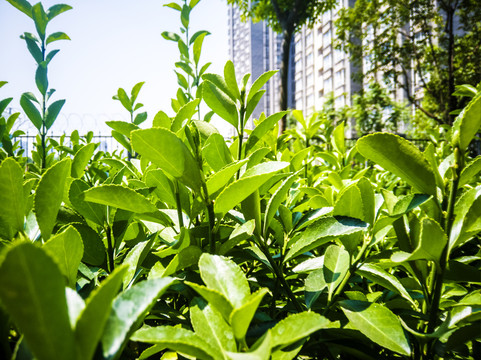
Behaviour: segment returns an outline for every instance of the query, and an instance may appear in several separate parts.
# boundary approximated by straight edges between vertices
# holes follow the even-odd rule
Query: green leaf
[[[35,60],[38,65],[42,63],[44,61],[41,49],[40,48],[36,41],[29,37],[25,36],[24,38],[26,42],[27,46],[28,49],[30,53]]]
[[[198,65],[200,58],[202,46],[204,39],[207,34],[207,33],[204,32],[200,34],[199,35],[195,40],[193,46],[193,51],[194,61],[196,65]]]
[[[481,172],[481,156],[478,156],[470,162],[462,171],[460,175],[458,186],[461,187],[466,184],[473,180],[474,177]]]
[[[51,6],[47,11],[47,16],[49,21],[51,20],[60,14],[67,11],[72,9],[73,8],[69,5],[63,4],[58,4]]]
[[[399,320],[389,309],[379,304],[353,300],[344,300],[339,302],[342,310],[353,326],[368,338],[374,342],[388,349],[403,355],[408,356],[411,354],[411,350],[408,338],[406,336]]]
[[[141,112],[136,115],[134,119],[133,124],[138,125],[139,125],[145,121],[147,120],[148,116],[147,112]]]
[[[250,294],[249,286],[245,275],[237,264],[233,262],[233,261],[221,256],[204,253],[200,258],[199,263],[199,269],[203,280],[208,288],[216,290],[222,294],[233,304],[235,308],[241,307],[246,301]]]
[[[273,348],[278,347],[285,347],[294,343],[304,338],[321,329],[336,327],[338,327],[338,323],[333,323],[325,317],[313,312],[303,312],[301,313],[293,314],[282,320],[271,329],[272,339],[271,344]]]
[[[244,160],[231,163],[227,165],[223,168],[216,172],[208,179],[206,183],[209,194],[212,194],[223,188],[228,183],[241,167],[247,163],[249,159],[244,159]]]
[[[119,100],[124,107],[124,108],[130,112],[132,111],[132,105],[131,101],[128,96],[126,92],[123,88],[119,88],[117,94],[117,98],[115,99]]]
[[[90,185],[79,179],[73,181],[70,186],[69,195],[69,199],[72,205],[76,211],[80,213],[83,217],[97,224],[97,225],[104,226],[104,222],[106,221],[106,207],[102,205],[90,202],[83,200],[83,193],[89,189],[90,189]]]
[[[202,97],[207,104],[214,112],[233,126],[238,130],[239,122],[239,116],[237,108],[234,102],[225,92],[220,89],[213,83],[211,81],[205,80],[202,86]],[[209,74],[205,74],[204,77]]]
[[[276,113],[268,117],[255,127],[248,139],[245,146],[245,154],[249,154],[250,151],[259,140],[276,125],[281,118],[287,114],[287,111],[283,112]]]
[[[334,292],[343,280],[347,273],[349,269],[350,265],[350,257],[348,252],[342,248],[336,245],[330,245],[326,250],[324,257],[323,269],[323,273],[324,279],[327,285],[328,291],[328,298],[331,299]]]
[[[415,302],[401,283],[396,276],[389,273],[382,268],[374,264],[370,263],[363,263],[360,268],[356,270],[356,273],[366,278],[371,281],[380,285],[393,292],[397,293],[407,300],[413,305],[416,306]]]
[[[177,254],[174,257],[166,268],[162,276],[169,276],[176,273],[181,270],[186,268],[197,264],[202,253],[202,251],[199,247],[195,246],[190,246],[184,249],[183,249]]]
[[[228,186],[219,194],[214,205],[214,210],[217,216],[220,218],[229,211],[250,195],[257,189],[271,179],[273,174],[289,166],[290,163],[284,162],[270,161],[272,162],[262,163],[246,171],[241,178]]]
[[[302,231],[302,235],[291,244],[289,244],[290,248],[285,258],[286,261],[303,253],[311,250],[335,238],[345,235],[353,234],[365,230],[369,225],[364,222],[357,219],[339,216],[335,217],[324,217],[317,220]]]
[[[191,282],[185,281],[185,284],[192,288],[220,313],[227,322],[230,321],[230,316],[233,310],[233,306],[227,298],[220,291],[208,288],[208,287],[196,284]]]
[[[78,359],[92,359],[96,349],[104,330],[105,325],[109,317],[112,304],[114,298],[117,294],[126,270],[125,265],[117,268],[101,283],[99,287],[95,288],[88,298],[84,309],[80,315],[75,328],[75,335],[77,342]]]
[[[83,256],[84,246],[80,235],[74,227],[69,226],[66,230],[50,238],[43,247],[47,252],[56,262],[60,270],[67,280],[68,285],[72,288],[75,288],[77,277],[78,268]]]
[[[142,87],[145,83],[146,82],[140,82],[135,85],[134,86],[131,91],[131,100],[132,104],[134,104]]]
[[[385,133],[378,133],[366,136],[358,140],[357,145],[358,151],[365,157],[373,161],[394,174],[398,176],[412,186],[417,190],[430,195],[436,196],[436,187],[434,173],[431,167],[425,157],[417,147],[408,141],[396,135]]]
[[[123,290],[127,289],[131,282],[134,278],[138,270],[141,266],[145,258],[152,247],[152,240],[146,240],[138,243],[128,252],[123,261],[122,264],[128,266],[126,274],[124,275],[123,284]]]
[[[98,145],[94,143],[90,143],[81,147],[76,153],[72,162],[71,176],[74,178],[80,178],[82,177],[89,162],[92,157],[94,152]]]
[[[35,75],[35,79],[37,87],[41,94],[44,95],[47,93],[48,87],[47,69],[46,65],[41,64],[37,66],[36,74]]]
[[[36,106],[35,106],[27,93],[23,93],[20,99],[20,104],[27,116],[35,127],[36,127],[39,131],[42,126],[43,122],[42,117],[39,111]]]
[[[57,32],[50,34],[47,38],[46,43],[47,45],[52,42],[60,40],[71,40],[69,36],[66,33],[62,32]]]
[[[41,231],[43,239],[46,241],[50,236],[56,222],[58,212],[64,196],[65,187],[67,183],[67,178],[70,174],[71,162],[70,158],[65,158],[46,170],[39,182],[34,197],[34,209],[39,227]]]
[[[181,14],[181,22],[184,27],[187,28],[189,27],[189,20],[191,8],[187,5],[185,5],[182,7]]]
[[[239,341],[243,341],[245,337],[250,324],[263,298],[268,292],[268,288],[263,288],[250,295],[245,301],[243,305],[234,309],[230,317],[230,321],[235,338]]]
[[[228,60],[225,65],[224,70],[224,74],[225,82],[230,91],[231,92],[235,99],[240,99],[241,97],[239,89],[236,78],[235,69],[233,62],[230,60]]]
[[[16,8],[25,14],[29,17],[32,18],[32,5],[26,0],[7,0],[7,2],[8,2]]]
[[[180,11],[182,10],[182,8],[179,4],[172,2],[173,3],[164,4],[163,6],[172,8],[173,9]]]
[[[172,132],[163,128],[150,128],[152,129],[139,130],[132,132],[132,144],[136,152],[154,163],[167,173],[175,178],[185,185],[196,191],[200,189],[202,182],[200,175],[200,171],[196,161],[184,143]]]
[[[365,218],[364,213],[364,209],[362,201],[361,193],[360,189],[355,185],[357,184],[353,184],[346,188],[341,191],[334,207],[333,215],[344,216],[360,219],[364,221]]]
[[[116,359],[120,357],[122,351],[130,336],[136,329],[160,296],[170,286],[173,281],[171,278],[160,278],[142,281],[116,297],[112,305],[112,310],[106,324],[101,341],[102,352],[105,359]]]
[[[199,105],[200,99],[193,99],[195,100],[189,102],[183,106],[181,108],[178,112],[174,119],[172,123],[171,130],[174,132],[178,131],[184,124],[184,120],[190,120],[195,113],[196,113],[198,105]]]
[[[340,124],[336,126],[332,133],[331,140],[331,142],[334,148],[337,152],[341,154],[345,154],[346,150],[345,145],[345,124],[346,123],[342,122]]]
[[[66,299],[65,281],[54,261],[41,249],[31,243],[18,243],[8,249],[4,256],[0,269],[0,298],[2,303],[23,335],[30,349],[36,358],[40,360],[57,359],[76,359],[74,337],[69,318]]]
[[[481,126],[481,92],[479,92],[467,105],[456,119],[453,125],[453,133],[452,142],[453,146],[459,146],[463,153],[467,150],[469,145],[480,128]]]
[[[250,102],[250,101],[267,82],[272,76],[278,72],[277,70],[273,70],[264,73],[257,79],[255,81],[251,87],[249,91],[247,99],[247,103]]]
[[[145,184],[149,187],[155,187],[154,193],[159,199],[161,201],[173,206],[176,206],[176,201],[174,196],[173,187],[172,183],[163,172],[162,170],[158,169],[154,169],[148,171],[145,175]]]
[[[110,127],[116,131],[129,138],[130,138],[130,133],[135,130],[137,130],[140,128],[135,124],[123,121],[106,121],[106,124]]]
[[[305,301],[307,308],[311,308],[314,303],[322,292],[323,292],[327,285],[324,279],[324,273],[322,267],[310,272],[305,281]]]
[[[245,113],[244,120],[247,121],[251,116],[258,104],[264,94],[265,94],[266,90],[260,90],[253,96],[251,100],[247,103]],[[245,122],[244,125],[245,127]]]
[[[429,218],[424,218],[421,222],[421,232],[419,238],[419,242],[415,250],[411,254],[403,252],[396,252],[391,258],[392,261],[399,262],[418,260],[427,260],[435,262],[438,266],[438,270],[440,271],[440,263],[442,254],[444,249],[447,245],[448,239],[444,231],[437,222]]]
[[[228,148],[222,135],[213,133],[207,140],[202,150],[202,154],[205,159],[211,168],[216,172],[232,162],[232,157]]]
[[[219,354],[224,354],[223,358],[226,359],[225,351],[236,351],[236,343],[232,329],[226,322],[218,311],[204,300],[198,297],[195,297],[190,306],[190,316],[192,324],[196,334],[211,346]]]
[[[23,231],[24,227],[26,206],[23,191],[23,171],[20,165],[13,158],[9,157],[2,162],[0,166],[0,203],[9,205],[4,207],[0,213],[1,222],[8,225],[13,231],[9,233],[9,238],[13,238],[16,232]]]
[[[249,220],[242,224],[237,226],[230,235],[228,240],[222,244],[218,251],[218,254],[223,255],[233,248],[240,242],[248,239],[254,234],[255,224],[254,220]]]
[[[248,352],[228,352],[229,360],[269,360],[271,357],[271,343],[272,339],[270,331],[267,331],[264,335],[255,342],[250,348]]]
[[[153,127],[161,127],[165,128],[170,129],[171,125],[172,122],[170,118],[165,112],[161,111],[160,111],[154,116],[153,123]]]
[[[139,193],[131,189],[121,185],[102,185],[90,189],[84,192],[84,200],[90,202],[114,207],[120,209],[126,210],[135,213],[149,213],[157,211],[157,209],[149,200]]]
[[[51,128],[58,116],[62,108],[65,103],[65,100],[58,100],[51,104],[48,108],[45,115],[45,125],[47,129],[47,130]]]
[[[82,262],[95,266],[100,266],[104,263],[106,256],[106,251],[105,246],[98,232],[93,229],[87,225],[80,223],[71,225],[79,232],[83,242],[84,251],[83,253]]]
[[[177,328],[166,326],[161,326],[157,327],[140,329],[132,336],[132,340],[147,343],[160,345],[180,353],[188,355],[201,360],[212,360],[217,359],[219,354],[204,340],[193,332],[189,330],[181,328]]]

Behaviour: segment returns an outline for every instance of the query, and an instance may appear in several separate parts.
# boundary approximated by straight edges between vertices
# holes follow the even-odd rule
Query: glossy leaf
[[[241,167],[247,163],[248,159],[244,159],[244,160],[231,163],[226,166],[215,173],[208,179],[206,183],[209,194],[212,194],[223,188],[228,183]]]
[[[41,114],[28,95],[29,94],[23,93],[20,99],[20,104],[25,113],[35,127],[36,127],[39,131],[42,126],[43,122]]]
[[[436,187],[434,173],[431,167],[425,157],[416,146],[404,139],[396,135],[385,133],[378,133],[366,136],[358,140],[357,145],[358,151],[365,157],[373,161],[381,166],[385,169],[400,177],[419,191],[431,195],[436,196]]]
[[[65,281],[56,264],[45,251],[30,243],[20,243],[9,248],[4,257],[0,267],[0,298],[2,303],[23,335],[34,356],[40,360],[57,359],[76,359],[74,337],[70,323],[66,300]]]
[[[235,338],[242,342],[245,337],[250,324],[263,298],[268,292],[267,288],[263,288],[258,291],[252,294],[247,298],[242,306],[235,308],[230,317],[230,321]]]
[[[387,308],[379,304],[353,300],[344,300],[339,302],[342,310],[353,326],[372,341],[388,349],[403,355],[408,356],[411,354],[411,350],[409,341],[405,334],[398,318]]]
[[[248,95],[247,100],[247,104],[255,95],[267,82],[273,75],[277,73],[277,70],[271,70],[273,71],[268,71],[263,74],[258,78],[255,80],[250,89]]]
[[[345,235],[347,235],[366,230],[368,225],[362,221],[357,219],[345,217],[324,217],[317,220],[302,231],[301,236],[292,243],[289,250],[286,255],[285,260],[286,261],[299,255],[305,252],[315,248],[335,238]]]
[[[83,252],[82,262],[91,265],[96,266],[100,266],[104,263],[106,256],[106,251],[105,246],[101,238],[99,233],[87,225],[80,223],[75,223],[71,225],[79,232],[82,239],[84,251]]]
[[[216,353],[215,349],[211,347],[208,343],[192,331],[185,329],[166,326],[157,326],[159,327],[145,328],[140,329],[132,336],[132,340],[147,343],[161,345],[165,347],[201,360],[212,360],[217,359],[221,355]]]
[[[146,213],[155,212],[157,209],[149,200],[139,193],[131,189],[121,185],[102,185],[90,189],[84,192],[83,200],[95,203],[114,207],[135,213]]]
[[[458,186],[460,187],[464,185],[469,183],[473,178],[474,177],[481,172],[481,156],[478,156],[466,166],[462,171],[460,175]]]
[[[19,164],[12,158],[7,158],[0,164],[0,203],[9,205],[4,207],[0,213],[0,220],[12,230],[9,233],[9,238],[12,238],[16,232],[23,230],[24,226],[26,206],[23,194],[23,171]]]
[[[246,279],[245,275],[237,264],[236,265],[233,261],[221,256],[204,253],[200,258],[199,263],[199,269],[203,280],[208,288],[216,290],[225,296],[232,304],[236,308],[242,306],[250,294],[249,286]]]
[[[225,65],[224,70],[224,74],[225,82],[230,91],[236,99],[240,99],[241,97],[239,89],[237,82],[234,63],[230,60],[228,60]]]
[[[43,247],[47,252],[56,262],[61,272],[67,280],[68,285],[74,289],[77,281],[77,274],[79,266],[83,256],[84,248],[81,237],[77,230],[70,225],[66,230],[53,236],[47,241]]]
[[[465,152],[476,134],[479,130],[481,126],[481,91],[476,95],[463,110],[456,119],[453,125],[453,131],[452,142],[454,146],[459,146],[461,151]]]
[[[280,112],[272,115],[263,120],[261,123],[256,126],[250,135],[246,143],[245,148],[245,152],[247,155],[257,142],[276,125],[281,118],[287,114],[287,112]]]
[[[56,222],[58,212],[64,196],[64,189],[67,183],[67,178],[70,174],[71,162],[70,158],[67,158],[58,162],[51,167],[44,173],[37,186],[34,198],[34,209],[39,227],[41,231],[43,239],[47,240],[50,236]]]
[[[127,289],[129,285],[134,278],[137,272],[145,258],[147,254],[150,250],[152,246],[152,241],[146,240],[138,243],[128,252],[123,261],[122,264],[127,266],[127,270],[124,276],[123,281],[123,290]]]
[[[199,190],[201,186],[200,172],[197,163],[184,143],[172,132],[163,128],[150,128],[152,129],[139,130],[132,132],[132,144],[136,152],[157,165],[167,173],[180,181],[180,182],[194,190]]]
[[[51,128],[58,116],[62,108],[65,103],[65,100],[58,100],[50,105],[47,110],[45,116],[45,125],[47,129],[47,130]]]
[[[72,162],[71,176],[74,178],[81,178],[83,175],[88,164],[94,153],[94,152],[98,145],[94,143],[90,143],[81,147],[76,153]]]
[[[48,71],[46,65],[41,64],[37,66],[37,69],[35,75],[35,79],[37,87],[41,94],[44,95],[47,93],[48,87],[48,80],[47,73]]]
[[[169,276],[181,270],[191,266],[197,264],[202,253],[202,251],[199,247],[195,246],[190,246],[184,249],[183,249],[177,254],[174,257],[166,268],[162,275],[163,276]]]
[[[221,314],[226,321],[230,321],[230,316],[233,310],[233,306],[227,298],[220,291],[190,282],[186,281],[185,283],[191,287]]]
[[[114,301],[112,305],[112,310],[106,324],[101,341],[102,352],[105,359],[116,359],[120,357],[121,352],[130,336],[136,329],[160,296],[171,284],[174,279],[168,278],[161,278],[142,281],[119,295]]]
[[[73,8],[69,5],[63,4],[58,4],[51,6],[47,11],[47,16],[49,21],[51,20],[60,14],[67,11],[72,9]]]
[[[32,18],[32,5],[26,0],[6,0],[16,8],[31,18]]]
[[[336,289],[342,281],[346,275],[349,269],[350,265],[350,256],[348,252],[342,248],[336,245],[330,245],[326,250],[324,257],[323,267],[323,271],[324,279],[327,285],[329,299],[331,299],[332,295]]]
[[[233,126],[238,130],[239,122],[239,116],[238,111],[236,105],[230,97],[210,81],[204,81],[202,88],[202,97],[207,104],[214,112]]]
[[[224,167],[232,162],[232,157],[228,148],[222,135],[218,134],[212,134],[207,140],[202,150],[202,154],[205,159],[211,168],[216,172],[220,170]]]
[[[90,202],[83,200],[83,193],[91,187],[82,180],[78,179],[72,182],[70,186],[69,195],[69,199],[72,205],[76,211],[80,213],[83,217],[93,222],[98,225],[103,226],[106,219],[106,207],[103,205]]]
[[[283,162],[269,162],[260,164],[246,171],[241,178],[228,186],[219,194],[214,205],[214,211],[219,218],[232,209],[251,194],[257,189],[271,179],[272,175],[285,168],[289,165],[289,163]]]
[[[155,187],[154,194],[162,201],[175,207],[176,203],[173,191],[173,185],[172,183],[163,172],[162,170],[158,169],[154,169],[149,171],[145,174],[145,182],[148,187]]]
[[[71,40],[69,36],[66,33],[62,32],[57,32],[50,34],[47,38],[46,43],[47,45],[52,42],[60,40]]]
[[[228,351],[236,351],[236,343],[232,329],[226,322],[218,311],[204,300],[196,296],[190,305],[190,316],[192,324],[196,334],[211,346],[219,355],[223,354],[222,358],[227,359],[225,352]]]

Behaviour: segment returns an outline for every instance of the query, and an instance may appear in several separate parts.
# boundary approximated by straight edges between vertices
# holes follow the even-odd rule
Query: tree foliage
[[[467,84],[476,85],[481,79],[481,68],[476,64],[481,55],[479,40],[481,36],[481,11],[477,0],[356,0],[354,7],[342,9],[336,24],[339,41],[338,46],[351,53],[351,59],[362,68],[361,76],[370,78],[402,89],[410,102],[416,106],[417,110],[440,124],[452,124],[454,118],[451,112],[462,105],[453,94],[456,85]]]

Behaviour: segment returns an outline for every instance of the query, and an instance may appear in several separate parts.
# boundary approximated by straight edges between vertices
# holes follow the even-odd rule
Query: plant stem
[[[260,239],[256,235],[257,243],[261,250],[267,258],[278,280],[280,281],[292,303],[298,312],[303,312],[303,307],[295,296],[287,282],[282,271],[281,270],[278,265],[272,257],[265,243]]]
[[[108,269],[111,273],[114,269],[114,247],[112,241],[111,229],[110,225],[107,225],[106,231],[108,251],[108,263],[109,261],[108,267]]]
[[[182,206],[180,198],[179,185],[179,184],[177,180],[174,180],[174,188],[176,204],[178,218],[179,226],[179,230],[183,227],[184,227],[182,210]]]

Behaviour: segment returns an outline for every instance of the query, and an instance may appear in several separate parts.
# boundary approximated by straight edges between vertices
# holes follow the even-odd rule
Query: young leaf
[[[82,240],[80,235],[74,227],[69,226],[66,230],[50,238],[43,247],[47,252],[56,262],[62,274],[66,277],[68,285],[72,288],[75,288],[77,277],[78,268],[83,256],[84,248]]]
[[[51,104],[48,108],[45,115],[45,125],[48,131],[49,130],[57,118],[62,108],[65,103],[65,100],[58,100]]]
[[[425,157],[417,147],[408,141],[396,135],[385,133],[378,133],[366,136],[358,140],[357,145],[358,151],[365,157],[371,160],[398,176],[419,191],[431,195],[436,196],[436,187],[434,173],[431,167]]]
[[[72,162],[71,176],[74,178],[80,178],[84,175],[85,169],[93,155],[94,152],[98,145],[94,143],[90,143],[81,147],[76,153]]]
[[[51,6],[47,11],[47,16],[49,21],[51,20],[60,14],[67,11],[72,9],[73,8],[69,5],[63,4],[58,4]]]
[[[303,253],[311,250],[327,242],[332,239],[337,238],[343,235],[348,235],[365,230],[369,226],[364,222],[357,219],[339,216],[337,217],[324,217],[317,220],[306,228],[302,233],[300,237],[296,239],[290,246],[288,253],[286,254],[285,261],[295,257]]]
[[[131,100],[132,104],[134,104],[142,87],[145,83],[146,82],[140,82],[135,85],[134,86],[131,91]]]
[[[66,300],[65,281],[56,264],[42,249],[29,242],[23,242],[12,246],[6,252],[0,267],[0,298],[2,303],[23,335],[30,349],[36,358],[40,360],[57,359],[76,359],[74,337],[70,322]]]
[[[239,116],[238,111],[236,105],[230,97],[210,81],[205,80],[202,86],[202,97],[207,104],[214,112],[233,126],[238,129]]]
[[[132,111],[132,103],[127,94],[123,88],[119,88],[117,93],[117,97],[115,99],[119,100],[124,107],[124,108],[130,112]]]
[[[250,293],[249,287],[245,275],[237,264],[224,257],[205,253],[200,257],[199,264],[199,269],[203,280],[208,287],[218,291],[222,294],[237,308],[244,304]]]
[[[213,174],[206,182],[208,191],[209,194],[213,194],[224,187],[228,183],[241,167],[247,163],[249,159],[244,159],[244,160],[231,163],[227,165],[223,168]]]
[[[250,102],[250,101],[267,82],[272,76],[278,72],[277,70],[273,70],[264,73],[257,79],[255,81],[251,87],[249,91],[247,99],[247,103]]]
[[[104,222],[106,221],[106,206],[90,202],[83,200],[83,193],[91,187],[82,180],[78,179],[72,182],[70,186],[69,195],[69,199],[72,205],[76,211],[80,213],[83,217],[95,223],[100,226],[104,226]]]
[[[194,283],[186,281],[185,283],[192,288],[201,296],[221,314],[225,320],[229,323],[231,314],[233,310],[233,306],[227,298],[219,291]]]
[[[173,282],[173,278],[161,278],[142,281],[116,297],[112,305],[112,310],[105,326],[101,342],[102,353],[105,359],[118,359],[122,351],[130,336],[136,329],[160,296]]]
[[[27,116],[33,124],[39,131],[42,126],[43,122],[42,117],[39,111],[33,103],[31,99],[30,98],[29,94],[25,93],[21,96],[20,100],[20,104]]]
[[[48,85],[47,69],[46,64],[41,63],[37,67],[36,73],[35,75],[35,79],[37,87],[41,94],[44,95],[47,93],[49,83]]]
[[[238,180],[226,187],[218,196],[214,206],[214,210],[218,217],[222,217],[226,213],[232,209],[251,194],[257,189],[271,179],[272,175],[285,168],[289,165],[289,163],[283,162],[266,162],[258,165],[250,169]]]
[[[456,119],[453,125],[453,133],[452,142],[454,146],[459,145],[461,151],[464,153],[467,149],[472,140],[481,127],[481,92],[478,92],[477,96],[473,98]]]
[[[64,189],[67,183],[67,178],[70,174],[71,162],[70,158],[66,158],[58,162],[48,169],[43,175],[38,184],[34,197],[34,209],[39,227],[41,231],[43,239],[46,241],[50,236],[56,222],[58,212],[64,196]]]
[[[155,212],[157,209],[149,200],[139,193],[131,189],[121,185],[103,185],[94,187],[84,192],[83,200],[113,207],[129,211],[135,213],[146,213]]]
[[[243,341],[245,337],[250,324],[263,298],[268,292],[267,288],[263,288],[258,291],[250,295],[245,301],[243,305],[235,309],[232,313],[230,317],[230,321],[235,338],[239,341]]]
[[[221,169],[232,162],[232,157],[228,148],[222,135],[218,134],[212,134],[207,140],[202,150],[202,154],[205,159],[211,168],[217,173]]]
[[[398,318],[387,308],[379,304],[353,300],[344,300],[339,302],[342,310],[353,326],[371,340],[376,343],[388,349],[408,357],[411,353],[411,350],[409,341],[405,334]]]
[[[69,36],[66,33],[62,32],[57,32],[50,34],[47,38],[46,43],[47,45],[52,42],[60,40],[71,40]]]
[[[248,155],[250,151],[259,140],[269,131],[274,127],[281,118],[287,114],[287,112],[280,112],[272,115],[263,120],[261,123],[256,126],[250,135],[246,143],[245,148],[245,153]]]
[[[228,87],[230,91],[236,99],[240,99],[241,97],[235,74],[235,68],[233,62],[230,60],[228,60],[224,68],[224,74],[225,82]]]
[[[21,231],[24,229],[25,216],[26,206],[23,194],[23,171],[20,166],[13,158],[9,157],[2,162],[0,166],[0,203],[9,205],[4,207],[0,213],[0,218],[1,222],[9,226],[12,230],[8,235],[9,239],[13,238],[16,232]]]
[[[194,61],[196,65],[198,65],[200,58],[202,46],[204,39],[207,34],[208,33],[204,32],[200,34],[199,35],[195,40],[194,42],[193,49]]]
[[[202,182],[200,175],[200,171],[196,162],[186,145],[172,132],[163,128],[150,128],[152,129],[138,130],[131,132],[132,140],[132,144],[136,152],[143,156],[157,165],[167,173],[180,181],[180,182],[194,190],[199,190]]]
[[[26,0],[6,0],[16,8],[31,18],[32,18],[32,7],[30,3]]]

